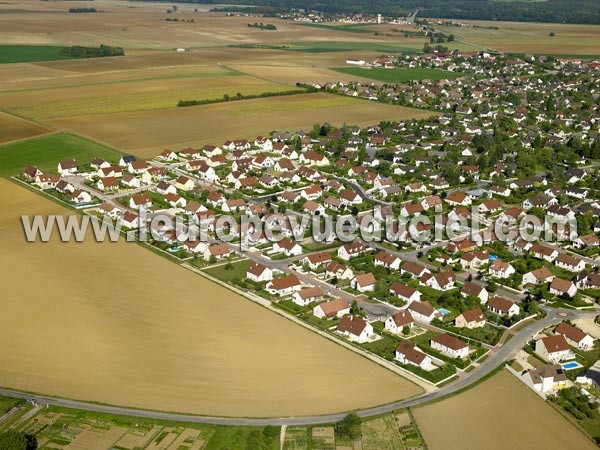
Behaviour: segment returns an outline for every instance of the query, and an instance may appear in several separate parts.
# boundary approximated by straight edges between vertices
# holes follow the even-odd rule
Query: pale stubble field
[[[3,275],[3,289],[0,298],[0,384],[5,387],[84,400],[142,408],[211,415],[256,417],[321,414],[376,405],[420,394],[419,387],[351,352],[134,244],[124,243],[26,243],[20,225],[19,214],[65,214],[65,209],[9,181],[0,179],[0,247],[0,269]]]

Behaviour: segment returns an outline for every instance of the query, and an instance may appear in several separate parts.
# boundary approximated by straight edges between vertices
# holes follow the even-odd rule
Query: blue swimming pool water
[[[582,367],[580,363],[576,362],[569,362],[567,363],[563,363],[562,366],[565,370],[568,370],[577,368]]]
[[[439,308],[438,310],[442,315],[446,315],[450,313],[451,311],[444,308]]]

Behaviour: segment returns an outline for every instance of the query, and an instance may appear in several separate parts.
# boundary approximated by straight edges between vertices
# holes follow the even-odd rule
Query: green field
[[[34,165],[41,170],[56,173],[58,161],[74,158],[80,162],[87,163],[96,157],[101,157],[109,161],[117,162],[121,155],[118,151],[70,134],[62,133],[16,143],[0,146],[0,176],[4,177],[17,175],[28,166]]]
[[[436,69],[425,68],[403,69],[395,69],[373,68],[372,69],[355,67],[341,67],[331,69],[339,72],[360,77],[370,78],[376,80],[389,83],[399,83],[414,80],[428,79],[433,81],[437,81],[443,79],[459,78],[463,74]]]
[[[20,63],[46,61],[62,60],[71,58],[59,55],[60,50],[64,47],[58,46],[46,46],[24,45],[0,45],[0,64],[11,63]]]
[[[335,25],[312,23],[298,23],[297,25],[314,27],[319,28],[327,29],[337,31],[341,31],[355,33],[360,33],[373,34],[376,32],[364,26],[374,25],[370,23],[364,24],[349,24]]]
[[[206,273],[222,281],[226,282],[230,282],[236,280],[244,280],[246,277],[246,272],[248,268],[251,264],[251,260],[243,260],[238,262],[230,263],[226,263],[210,269],[205,270]]]
[[[422,52],[423,44],[424,41],[417,41],[414,46],[399,45],[389,42],[380,42],[326,41],[315,41],[313,42],[304,42],[296,44],[288,48],[288,50],[313,53],[351,51],[364,51],[387,52],[392,53],[397,52],[401,52],[405,54],[412,54]]]

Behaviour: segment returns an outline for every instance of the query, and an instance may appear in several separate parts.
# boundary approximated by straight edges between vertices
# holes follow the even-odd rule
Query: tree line
[[[92,58],[99,57],[122,56],[124,55],[124,51],[122,47],[114,47],[106,45],[101,45],[98,47],[92,47],[80,46],[76,46],[64,47],[59,51],[59,55],[62,56],[77,58]]]
[[[275,92],[266,92],[259,94],[253,94],[245,95],[238,93],[232,97],[228,94],[224,94],[222,98],[194,100],[180,100],[177,106],[180,107],[194,106],[233,101],[254,99],[259,98],[293,95],[317,91],[313,88],[306,87],[304,90],[298,90],[300,89]]]
[[[235,2],[237,6],[227,6],[227,11],[243,11],[270,15],[283,12],[288,12],[293,9],[314,10],[330,15],[341,14],[381,14],[392,17],[403,16],[413,13],[416,9],[420,9],[419,17],[458,19],[467,20],[484,20],[586,24],[600,24],[600,3],[596,0],[549,0],[541,2],[478,0],[406,0],[402,2],[395,0],[380,0],[376,2],[366,2],[359,0],[240,0]],[[221,4],[223,0],[136,0],[140,1],[159,1],[171,3]]]
[[[96,8],[85,8],[81,7],[83,8],[71,8],[69,9],[69,13],[95,13],[97,12]]]

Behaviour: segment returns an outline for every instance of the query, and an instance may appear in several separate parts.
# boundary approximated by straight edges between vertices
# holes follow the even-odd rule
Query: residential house
[[[176,188],[181,190],[184,191],[190,191],[194,189],[195,185],[195,183],[189,178],[185,176],[179,176],[176,180],[175,184]]]
[[[322,303],[318,305],[313,308],[313,315],[321,319],[324,318],[340,318],[350,313],[351,308],[349,304],[344,299],[338,298],[333,300]]]
[[[441,318],[442,314],[438,311],[434,309],[432,305],[427,301],[412,301],[407,308],[415,320],[427,323],[429,323],[435,318]]]
[[[60,175],[64,176],[76,173],[78,168],[77,163],[74,159],[69,159],[71,160],[64,160],[59,162],[58,165],[58,171]]]
[[[460,328],[465,328],[472,329],[484,327],[486,323],[486,318],[483,312],[480,308],[476,308],[463,312],[456,317],[454,321],[455,327]]]
[[[376,285],[376,279],[372,273],[367,273],[365,274],[357,275],[352,279],[350,284],[352,288],[362,293],[375,291]]]
[[[470,296],[478,298],[482,304],[487,302],[489,297],[489,293],[483,286],[473,282],[466,281],[460,291],[462,296],[466,297]]]
[[[568,344],[577,348],[584,351],[590,349],[594,347],[594,338],[581,330],[575,327],[567,322],[562,322],[555,328],[554,332],[564,336]]]
[[[565,336],[561,334],[544,337],[536,341],[535,350],[536,353],[546,360],[555,364],[561,361],[573,359],[576,357],[571,350]]]
[[[395,354],[395,359],[399,361],[401,364],[412,365],[416,366],[428,371],[434,369],[435,367],[432,362],[431,357],[423,352],[411,342],[404,340],[396,347]]]
[[[334,277],[340,280],[351,280],[354,276],[353,271],[347,266],[336,261],[332,261],[327,265],[326,270],[326,277],[330,278]]]
[[[557,258],[556,258],[554,262],[555,266],[572,272],[581,272],[585,267],[585,262],[580,258],[565,254],[559,254]]]
[[[374,331],[372,326],[362,318],[357,316],[347,316],[341,318],[338,324],[337,329],[338,333],[342,334],[350,340],[359,343],[365,343],[374,336]]]
[[[395,334],[399,334],[403,331],[404,327],[411,329],[414,324],[414,320],[412,315],[409,310],[402,310],[395,313],[390,316],[385,320],[384,325],[385,329],[391,333]]]
[[[315,253],[308,255],[301,261],[305,264],[313,271],[318,270],[321,266],[329,264],[332,260],[331,255],[325,251]]]
[[[510,277],[517,272],[514,267],[510,263],[506,262],[496,259],[489,264],[488,271],[489,275],[498,278],[505,279]]]
[[[297,256],[302,254],[302,247],[297,243],[291,240],[290,238],[285,237],[279,241],[274,243],[272,248],[274,253],[282,253],[288,257]]]
[[[518,304],[502,297],[498,296],[494,296],[487,302],[487,306],[490,312],[500,315],[505,315],[511,317],[520,314],[520,308]]]
[[[381,266],[387,269],[396,270],[400,269],[400,265],[401,261],[400,258],[393,254],[386,252],[382,250],[377,253],[374,260],[374,266]]]
[[[209,262],[213,257],[218,261],[227,257],[232,253],[229,247],[226,243],[220,243],[209,246],[205,251],[204,254],[204,259]]]
[[[564,296],[573,297],[577,292],[577,288],[573,282],[563,279],[557,277],[552,280],[549,287],[549,293],[558,296]]]
[[[353,242],[345,244],[337,249],[337,256],[341,259],[347,261],[354,257],[359,255],[366,251],[363,245],[360,241],[353,241]]]
[[[290,294],[301,289],[301,283],[295,275],[288,275],[283,277],[271,280],[267,283],[266,288],[269,293],[273,295],[285,296]]]
[[[432,348],[441,352],[444,354],[453,358],[467,358],[469,351],[469,345],[454,336],[445,333],[437,336],[430,340],[430,345]]]
[[[568,380],[563,368],[560,364],[553,364],[551,365],[543,365],[529,370],[527,373],[535,390],[544,394],[551,393],[568,386]]]
[[[553,280],[554,276],[546,266],[533,270],[523,275],[523,284],[539,284],[545,282],[549,282]]]
[[[292,299],[293,302],[298,305],[304,307],[308,305],[312,302],[317,301],[325,295],[324,291],[319,287],[311,287],[294,292]]]
[[[405,284],[395,281],[391,283],[389,290],[390,294],[394,295],[408,304],[414,301],[420,301],[421,293],[416,289]]]

